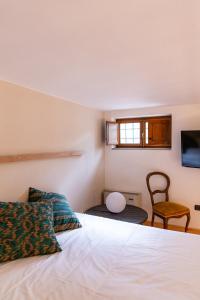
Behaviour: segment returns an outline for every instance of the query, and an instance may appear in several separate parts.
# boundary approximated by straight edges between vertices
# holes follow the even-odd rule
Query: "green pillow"
[[[0,202],[0,262],[3,262],[31,256],[50,254],[61,251],[61,249],[56,238],[53,226],[53,211],[51,203],[34,203],[12,202]]]
[[[75,229],[81,227],[81,225],[78,219],[67,201],[65,196],[60,194],[54,193],[49,193],[38,190],[34,188],[29,188],[29,197],[28,201],[31,202],[41,202],[53,203],[54,224],[54,228],[55,232],[56,232]]]

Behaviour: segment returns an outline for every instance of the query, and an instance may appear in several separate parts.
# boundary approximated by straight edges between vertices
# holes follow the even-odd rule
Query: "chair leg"
[[[190,214],[189,212],[187,215],[187,219],[185,228],[185,232],[187,232],[190,221],[190,217],[191,219]]]
[[[153,212],[152,215],[151,225],[153,228],[154,224],[155,214]]]
[[[168,229],[168,219],[163,219],[164,227],[164,229]]]

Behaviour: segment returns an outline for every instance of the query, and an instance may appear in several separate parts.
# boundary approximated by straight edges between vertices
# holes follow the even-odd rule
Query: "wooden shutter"
[[[108,120],[106,123],[106,144],[109,145],[118,145],[118,123],[114,122],[109,122]]]
[[[145,135],[144,142],[144,147],[165,147],[163,148],[171,147],[171,115],[166,117],[147,118],[144,122],[144,137]]]

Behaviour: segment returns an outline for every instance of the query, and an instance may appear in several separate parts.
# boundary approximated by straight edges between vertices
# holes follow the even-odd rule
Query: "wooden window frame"
[[[156,149],[154,148],[163,149],[170,149],[172,146],[172,119],[171,115],[166,115],[168,116],[157,116],[143,117],[127,118],[117,119],[116,122],[118,125],[117,131],[118,139],[118,145],[116,145],[116,148],[121,148],[121,149],[125,148],[148,149]],[[158,121],[156,120],[164,121],[168,120],[169,122],[169,144],[167,145],[152,145],[146,144],[146,136],[145,123],[149,121],[155,121],[153,120]],[[120,144],[120,124],[124,124],[122,123],[140,123],[140,137],[141,143],[139,144]]]

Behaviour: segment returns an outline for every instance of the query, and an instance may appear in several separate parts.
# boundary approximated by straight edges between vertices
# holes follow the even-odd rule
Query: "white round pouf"
[[[121,193],[117,192],[113,192],[109,194],[106,199],[106,206],[109,211],[115,213],[119,213],[123,211],[125,209],[126,205],[126,200],[124,196]]]

